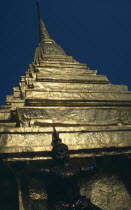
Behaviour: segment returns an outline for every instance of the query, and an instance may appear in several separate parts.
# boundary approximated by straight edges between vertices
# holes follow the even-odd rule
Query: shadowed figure
[[[55,166],[45,169],[44,168],[37,171],[40,174],[47,180],[46,183],[46,188],[48,196],[48,209],[51,210],[78,210],[82,209],[93,210],[99,210],[100,208],[91,203],[91,201],[84,196],[81,196],[79,187],[78,186],[78,181],[79,177],[91,175],[94,172],[95,168],[93,166],[85,168],[78,168],[74,166],[71,164],[67,145],[62,143],[62,141],[59,137],[59,135],[56,131],[54,128],[54,130],[52,142],[53,149],[52,150],[52,157],[55,161]],[[36,176],[36,172],[34,172],[35,174]]]

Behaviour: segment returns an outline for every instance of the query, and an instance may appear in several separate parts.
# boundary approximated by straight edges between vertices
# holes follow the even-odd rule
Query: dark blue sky
[[[113,84],[125,84],[129,86],[129,90],[131,90],[131,84],[130,80],[131,76],[131,0],[98,0],[39,0],[41,9],[41,14],[51,36],[57,43],[61,45],[68,55],[72,56],[80,62],[85,63],[92,69],[97,69],[99,74],[107,75],[107,76]],[[0,35],[0,66],[1,70],[0,89],[0,104],[4,104],[6,95],[12,94],[13,87],[18,87],[19,79],[24,74],[28,67],[28,64],[32,63],[35,49],[37,47],[39,38],[38,33],[38,21],[35,0],[5,0],[1,2],[0,9],[0,26],[1,30]]]

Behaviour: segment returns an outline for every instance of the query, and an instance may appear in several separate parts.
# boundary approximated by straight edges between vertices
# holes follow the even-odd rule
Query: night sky
[[[112,84],[123,84],[128,85],[130,91],[131,89],[131,84],[130,80],[131,76],[131,0],[55,0],[38,0],[41,8],[41,14],[43,19],[52,38],[65,50],[67,54],[72,56],[81,63],[86,63],[90,69],[97,69],[99,75],[106,75]],[[5,95],[11,95],[13,91],[13,87],[17,87],[20,80],[20,76],[23,76],[28,68],[28,64],[32,63],[35,49],[37,47],[39,39],[38,20],[35,0],[5,0],[0,2],[0,66],[1,70],[0,89],[0,105],[5,104]]]

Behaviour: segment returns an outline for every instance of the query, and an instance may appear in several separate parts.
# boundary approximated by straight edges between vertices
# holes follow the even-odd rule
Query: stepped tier
[[[103,126],[95,127],[97,126],[87,127],[89,126],[75,127],[57,127],[57,129],[60,133],[60,139],[61,137],[64,143],[68,144],[70,151],[72,157],[85,157],[106,155],[129,154],[131,147],[131,126],[124,127],[116,126]],[[40,156],[46,159],[50,158],[51,152],[50,154],[51,148],[52,135],[53,129],[50,127],[26,127],[24,128],[0,128],[1,136],[0,142],[1,146],[1,152],[6,154],[7,157],[12,157],[12,159],[16,160],[18,156],[18,153],[23,153],[21,157],[24,159],[34,157],[38,160]],[[41,155],[37,154],[43,151]],[[36,157],[35,153],[37,153]],[[12,153],[12,155],[9,154]]]
[[[127,86],[121,85],[104,84],[98,85],[100,84],[91,84],[75,83],[71,83],[53,82],[40,82],[34,81],[33,84],[33,90],[37,90],[52,91],[70,92],[80,91],[81,92],[101,92],[99,91],[106,92],[112,92],[119,93],[128,92]]]

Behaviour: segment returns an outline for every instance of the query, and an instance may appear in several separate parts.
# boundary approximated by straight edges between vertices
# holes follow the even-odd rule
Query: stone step
[[[52,81],[67,82],[76,82],[80,83],[78,82],[87,83],[97,83],[97,84],[101,83],[99,84],[104,83],[109,83],[109,81],[106,76],[96,75],[78,75],[80,76],[74,75],[64,75],[66,76],[60,75],[50,75],[50,74],[45,76],[45,75],[41,73],[37,73],[36,78],[37,81],[50,81],[54,82]]]
[[[9,103],[14,101],[18,101],[19,102],[24,101],[20,98],[22,97],[15,97],[12,95],[7,95],[6,98],[6,102]]]
[[[71,57],[67,56],[66,57],[64,56],[63,56],[59,57],[61,56],[57,57],[59,56],[49,57],[50,56],[46,57],[45,57],[43,53],[42,57],[42,61],[46,61],[44,62],[48,61],[47,62],[51,61],[54,62],[52,61],[57,62],[62,62],[60,61],[69,62],[73,62],[71,63],[75,62],[73,63],[78,63],[76,60]]]
[[[15,127],[16,127],[16,123],[14,122],[2,123],[0,121],[0,127],[10,128]]]
[[[79,91],[82,92],[100,92],[98,91],[107,92],[124,92],[128,91],[128,87],[125,85],[121,85],[103,84],[91,84],[73,83],[67,83],[49,82],[36,82],[32,81],[33,87],[33,88],[37,90],[52,91],[75,92]]]
[[[43,62],[40,62],[40,65],[38,66],[43,67],[61,67],[65,68],[63,67],[70,68],[89,68],[85,65],[87,64],[82,64],[78,63],[74,64],[75,63],[70,63],[64,62],[66,63],[63,62],[59,63],[61,62],[56,63],[58,62],[54,63],[56,62],[45,62],[47,63]]]
[[[59,107],[55,106],[57,107],[39,107],[39,109],[34,107],[28,107],[18,108],[17,110],[18,118],[22,125],[22,127],[24,126],[28,127],[29,126],[43,126],[53,124],[64,126],[71,125],[75,125],[73,126],[80,125],[98,126],[111,125],[116,125],[120,124],[131,125],[131,107],[127,108],[128,107],[112,107],[108,106],[102,107]]]
[[[17,108],[18,107],[23,107],[25,103],[25,100],[20,98],[15,98],[11,95],[7,96],[6,97],[6,104],[9,105],[10,109],[13,110]]]
[[[9,121],[11,118],[11,112],[9,111],[7,111],[3,109],[4,110],[0,110],[0,121]]]
[[[68,145],[70,151],[74,150],[73,153],[78,154],[79,154],[79,157],[82,157],[84,151],[84,157],[88,157],[92,155],[89,154],[90,150],[94,149],[94,153],[101,156],[105,155],[105,148],[109,156],[111,154],[119,154],[120,151],[123,151],[120,153],[125,154],[131,151],[130,146],[131,148],[131,130],[127,129],[129,130],[113,131],[115,130],[107,131],[94,131],[96,132],[90,131],[75,131],[77,132],[72,131],[68,132],[62,131],[60,131],[60,137],[62,140],[62,142]],[[1,147],[0,148],[0,152],[8,154],[9,153],[17,153],[16,156],[17,158],[19,153],[31,154],[34,152],[41,152],[43,153],[43,157],[45,156],[44,151],[47,152],[51,152],[52,148],[51,144],[52,138],[52,129],[49,133],[45,127],[41,133],[38,128],[37,131],[33,128],[27,129],[15,128],[5,129],[1,128],[0,130],[1,134],[0,143]],[[47,158],[51,156],[51,153],[47,153],[50,155]],[[5,145],[5,141],[6,139],[6,143]],[[35,132],[32,131],[34,130]],[[3,133],[1,132],[4,131]],[[38,141],[35,140],[37,139]]]
[[[75,59],[71,56],[67,55],[48,55],[50,54],[47,55],[43,53],[42,56],[43,58],[48,59],[56,59],[54,58],[58,59],[56,58],[61,59]]]
[[[14,90],[13,93],[13,97],[16,98],[21,98],[21,90]]]
[[[53,67],[48,68],[50,67],[47,67],[43,68],[38,68],[38,71],[43,74],[57,74],[66,75],[64,76],[69,75],[79,75],[86,74],[84,75],[88,74],[86,75],[90,74],[95,75],[97,74],[97,70],[90,70],[87,68],[82,69],[81,67],[81,69],[75,68],[68,68],[64,67],[66,68],[59,67],[61,68],[55,67],[57,68]]]
[[[11,106],[12,105],[3,105],[0,107],[4,110],[10,110]]]
[[[14,101],[14,102],[9,103],[9,110],[13,111],[17,109],[19,106],[20,108],[23,107],[25,105],[25,101],[23,102]]]
[[[25,99],[25,104],[28,106],[32,106],[36,107],[40,106],[45,107],[52,106],[67,107],[71,106],[73,107],[94,106],[103,106],[120,107],[131,106],[131,100],[112,100],[114,101],[110,100],[94,100],[90,101],[84,100],[81,101],[77,100],[55,100],[51,99],[51,100],[40,99],[28,98],[29,99]]]
[[[71,100],[86,101],[121,101],[131,101],[131,92],[122,93],[104,92],[87,92],[89,93],[81,92],[62,92],[58,91],[54,92],[48,92],[33,90],[26,90],[26,99],[33,99],[38,100],[36,99],[49,100],[66,100],[73,101]]]

